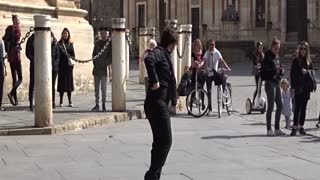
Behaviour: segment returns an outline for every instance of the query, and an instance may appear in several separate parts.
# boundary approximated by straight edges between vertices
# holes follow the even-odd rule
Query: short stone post
[[[125,35],[126,31],[125,26],[125,22],[126,22],[125,18],[113,18],[112,21],[113,36],[112,37],[112,60],[113,58],[112,65],[112,100],[112,111],[121,112],[126,110],[126,54],[125,43],[126,45]]]
[[[181,40],[180,52],[182,56],[181,63],[181,71],[180,78],[181,78],[184,72],[184,69],[186,66],[189,67],[191,66],[191,62],[192,44],[192,25],[190,24],[185,24],[180,26],[181,28],[180,34]]]
[[[129,78],[130,74],[130,56],[129,45],[130,41],[129,34],[130,36],[130,31],[128,28],[126,31],[127,40],[126,41],[126,80],[129,80],[130,76]]]
[[[171,54],[171,61],[173,66],[174,74],[177,81],[177,77],[178,73],[177,74],[178,67],[177,69],[178,65],[178,60],[177,51],[177,47],[176,47]],[[175,30],[176,32],[177,28],[177,25],[178,21],[176,20],[165,20],[166,26],[171,28]]]
[[[144,54],[145,50],[147,47],[147,29],[145,28],[139,28],[139,82],[140,84],[144,84],[144,73],[146,73],[144,67]]]
[[[34,71],[35,75],[34,77],[35,87],[34,85],[35,91],[35,127],[48,127],[52,126],[52,68],[51,45],[51,25],[50,21],[52,16],[42,15],[35,15],[34,18],[35,22],[35,26],[34,31],[35,29],[34,46],[34,55],[35,55],[34,59],[35,63],[34,62],[35,67]]]

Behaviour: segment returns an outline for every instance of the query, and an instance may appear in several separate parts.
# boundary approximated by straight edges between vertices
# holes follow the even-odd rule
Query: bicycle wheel
[[[232,84],[228,83],[226,85],[225,92],[226,90],[225,94],[226,96],[224,97],[224,101],[222,101],[226,104],[225,105],[228,115],[231,115],[232,109],[232,96],[231,85]]]
[[[194,117],[202,117],[208,111],[209,99],[206,91],[202,89],[198,89],[196,90],[192,90],[187,96],[186,101],[186,105],[188,113]]]
[[[217,103],[218,113],[218,117],[221,118],[222,104],[222,87],[223,86],[219,85],[217,87]]]

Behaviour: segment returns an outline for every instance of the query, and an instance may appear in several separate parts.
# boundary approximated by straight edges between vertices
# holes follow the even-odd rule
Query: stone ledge
[[[60,124],[56,124],[52,126],[54,127],[38,128],[32,127],[9,129],[4,129],[0,130],[0,136],[8,136],[31,135],[48,135],[55,134],[64,133],[72,131],[85,129],[99,126],[123,122],[135,119],[141,119],[145,116],[143,110],[130,110],[130,111],[118,113],[106,113],[105,115],[101,116],[94,116],[77,120],[72,120],[64,122],[66,123]]]

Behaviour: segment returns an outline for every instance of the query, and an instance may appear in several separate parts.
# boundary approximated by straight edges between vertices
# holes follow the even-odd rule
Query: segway
[[[264,114],[266,110],[266,102],[265,98],[261,97],[261,92],[262,80],[260,76],[259,77],[257,91],[257,95],[255,99],[255,102],[249,98],[246,100],[246,113],[249,114],[250,114],[255,111],[261,112],[261,114]]]

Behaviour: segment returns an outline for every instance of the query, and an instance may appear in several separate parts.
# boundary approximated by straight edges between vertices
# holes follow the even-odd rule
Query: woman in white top
[[[203,58],[205,62],[205,65],[208,75],[206,83],[207,85],[207,89],[209,101],[209,106],[208,104],[209,113],[207,114],[210,114],[212,110],[211,97],[212,81],[217,81],[218,76],[215,76],[216,71],[217,72],[219,65],[219,63],[222,63],[224,67],[228,70],[231,70],[227,64],[222,57],[220,51],[215,48],[215,41],[213,40],[209,40],[209,47],[205,54]]]

